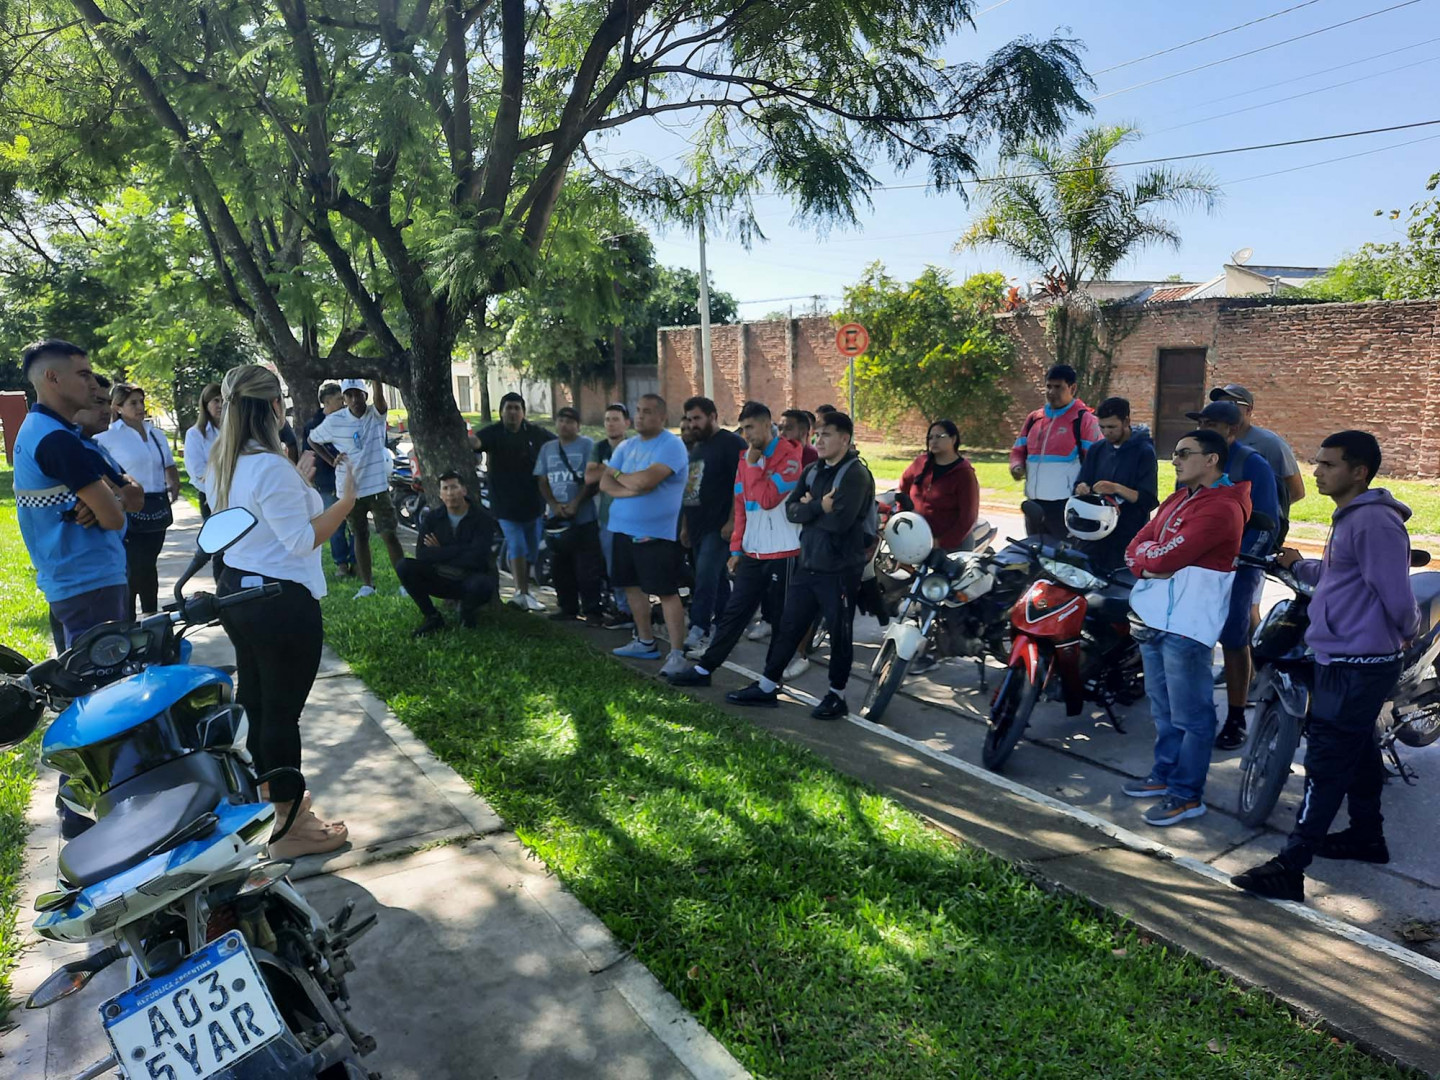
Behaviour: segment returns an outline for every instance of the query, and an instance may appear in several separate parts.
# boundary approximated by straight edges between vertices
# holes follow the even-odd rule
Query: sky
[[[976,29],[954,36],[945,51],[946,59],[979,59],[1015,37],[1069,36],[1081,41],[1083,66],[1095,77],[1094,113],[1076,125],[1127,123],[1138,126],[1144,138],[1116,154],[1119,161],[1186,154],[1440,119],[1440,0],[1214,0],[1200,5],[1148,0],[977,0]],[[1184,240],[1180,249],[1150,248],[1116,269],[1114,278],[1209,280],[1238,249],[1250,247],[1255,263],[1324,267],[1365,242],[1402,239],[1406,213],[1440,165],[1440,126],[1175,163],[1206,169],[1224,190],[1216,213],[1168,214]],[[892,275],[909,281],[930,264],[950,269],[958,278],[997,269],[1018,283],[1032,279],[1034,270],[995,251],[951,251],[974,213],[959,194],[878,190],[858,227],[821,234],[793,224],[794,207],[781,197],[762,197],[755,204],[765,239],[747,249],[718,222],[708,231],[707,258],[713,283],[741,300],[741,318],[757,319],[774,310],[809,310],[813,294],[831,308],[868,262],[880,258]],[[688,144],[683,128],[630,125],[603,144],[604,161],[645,159],[676,169]],[[692,232],[651,229],[660,262],[698,268],[698,241]],[[924,169],[897,176],[883,161],[872,170],[887,183],[923,183]],[[1274,13],[1272,18],[1136,63],[1128,62]],[[1300,35],[1310,36],[1186,74],[1181,73]],[[1399,220],[1375,216],[1376,209],[1403,211]],[[1383,12],[1335,29],[1322,29],[1375,12]],[[998,172],[992,152],[984,168]]]

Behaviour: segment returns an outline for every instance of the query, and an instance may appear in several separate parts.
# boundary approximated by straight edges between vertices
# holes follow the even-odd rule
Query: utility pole
[[[713,400],[714,396],[708,277],[706,259],[706,237],[704,211],[700,211],[698,228],[699,244],[699,311],[700,317],[704,396]]]

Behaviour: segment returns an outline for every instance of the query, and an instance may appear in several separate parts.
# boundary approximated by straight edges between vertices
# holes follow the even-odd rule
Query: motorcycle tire
[[[886,641],[883,645],[875,675],[871,682],[860,711],[860,715],[873,723],[881,723],[885,711],[902,684],[909,666],[909,661],[899,656],[893,641]]]
[[[1022,665],[1013,665],[1007,668],[1006,675],[993,700],[990,717],[982,749],[982,763],[989,770],[999,772],[1018,743],[1028,724],[1028,720],[1040,696],[1042,687],[1041,682],[1031,680]]]
[[[1272,814],[1290,774],[1301,733],[1301,720],[1285,710],[1277,698],[1269,698],[1259,707],[1248,747],[1242,759],[1238,814],[1243,824],[1252,828],[1262,826]]]
[[[426,508],[426,503],[422,494],[410,492],[400,497],[396,502],[396,516],[399,524],[412,529],[418,529],[420,519]]]

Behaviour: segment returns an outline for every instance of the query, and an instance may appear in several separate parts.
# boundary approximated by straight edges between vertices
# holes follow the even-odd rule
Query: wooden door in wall
[[[1158,353],[1155,414],[1156,424],[1152,434],[1157,454],[1162,461],[1168,458],[1179,438],[1196,427],[1196,423],[1185,416],[1187,412],[1198,411],[1203,408],[1206,389],[1206,350],[1202,348],[1161,349]]]

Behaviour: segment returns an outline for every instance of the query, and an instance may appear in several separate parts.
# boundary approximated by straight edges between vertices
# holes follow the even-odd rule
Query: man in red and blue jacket
[[[1038,513],[1026,515],[1027,534],[1043,534],[1063,538],[1066,534],[1064,507],[1080,477],[1083,460],[1090,449],[1102,440],[1102,435],[1096,415],[1076,395],[1077,374],[1072,366],[1057,363],[1047,372],[1045,386],[1046,406],[1029,414],[1010,453],[1010,471],[1013,479],[1025,481],[1025,499],[1037,505]]]
[[[800,548],[800,526],[787,519],[784,503],[802,475],[802,445],[775,433],[769,407],[751,400],[740,411],[741,431],[747,445],[739,456],[734,495],[734,526],[730,543],[729,570],[733,576],[731,594],[707,650],[695,666],[668,678],[676,686],[709,686],[712,672],[728,657],[767,594],[773,596],[777,620],[791,570]]]

